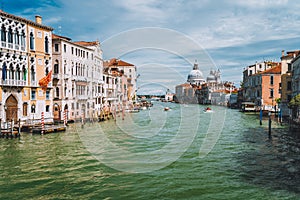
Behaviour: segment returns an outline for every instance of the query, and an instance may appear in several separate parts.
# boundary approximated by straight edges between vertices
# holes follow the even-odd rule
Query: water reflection
[[[253,128],[243,132],[241,142],[245,145],[250,146],[243,153],[237,156],[238,163],[240,163],[239,167],[242,172],[243,179],[251,183],[257,184],[262,187],[267,187],[279,190],[287,190],[293,192],[300,193],[300,139],[299,134],[290,131],[286,128],[272,128],[272,137],[268,137],[268,128]]]

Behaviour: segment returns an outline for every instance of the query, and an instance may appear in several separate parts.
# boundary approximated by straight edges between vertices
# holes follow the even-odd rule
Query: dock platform
[[[46,134],[56,132],[66,131],[66,126],[64,125],[53,125],[49,126],[45,126],[43,131],[42,126],[33,126],[31,130],[32,133],[35,134]]]

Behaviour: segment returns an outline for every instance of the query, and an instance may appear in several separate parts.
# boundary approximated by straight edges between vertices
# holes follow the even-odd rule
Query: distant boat
[[[165,111],[167,111],[171,109],[169,107],[165,107],[164,110]]]
[[[204,113],[212,113],[214,111],[209,107],[208,107],[202,111],[204,111]]]

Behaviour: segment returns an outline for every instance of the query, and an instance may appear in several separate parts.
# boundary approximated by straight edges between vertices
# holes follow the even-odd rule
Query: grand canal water
[[[212,113],[202,113],[203,106],[195,105],[182,105],[156,102],[151,111],[147,110],[137,113],[127,114],[124,121],[119,117],[116,123],[114,120],[98,123],[85,124],[84,129],[78,124],[71,124],[66,132],[46,135],[38,135],[22,134],[21,139],[0,139],[0,199],[300,199],[300,142],[294,133],[290,133],[286,128],[273,123],[272,137],[268,138],[267,120],[260,127],[257,116],[241,113],[236,110],[232,110],[220,107],[212,107],[218,114],[214,117]],[[212,133],[212,137],[206,140],[211,131],[220,126],[223,130],[218,134]],[[168,151],[160,151],[170,144],[175,144],[176,148],[171,145]],[[208,155],[200,155],[204,145]],[[163,106],[168,106],[172,109],[167,112],[163,111]],[[156,151],[156,160],[150,155]],[[132,160],[132,156],[143,155]],[[222,125],[222,116],[226,120]],[[108,140],[113,145],[107,145]]]

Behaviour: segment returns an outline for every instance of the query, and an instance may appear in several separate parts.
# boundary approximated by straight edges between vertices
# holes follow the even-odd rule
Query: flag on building
[[[48,85],[52,78],[52,69],[46,76],[39,80],[39,85],[43,88],[41,89],[46,90]]]

